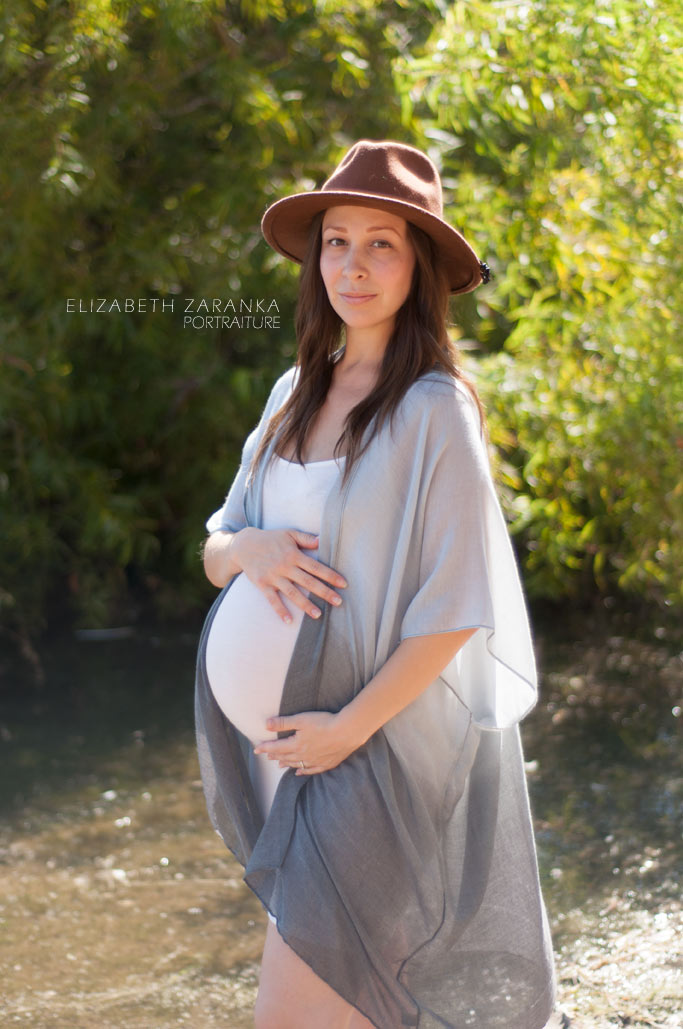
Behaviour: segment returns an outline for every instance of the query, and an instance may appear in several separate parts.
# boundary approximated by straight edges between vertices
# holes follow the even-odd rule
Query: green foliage
[[[4,8],[0,30],[0,134],[3,144],[0,189],[4,210],[0,255],[0,516],[1,618],[24,633],[36,630],[48,609],[68,608],[83,625],[128,617],[128,584],[142,584],[164,612],[182,612],[209,595],[198,561],[205,518],[222,500],[236,467],[243,438],[256,421],[273,378],[291,362],[296,271],[266,247],[258,227],[264,208],[284,192],[321,183],[335,157],[359,134],[402,133],[390,62],[406,45],[408,28],[423,17],[379,10],[372,3],[230,2],[173,0],[73,2],[15,0]],[[184,298],[277,301],[281,327],[260,331],[230,327],[212,331],[182,327]],[[87,313],[68,312],[67,299],[159,298],[176,301],[175,312]]]
[[[450,219],[462,228],[494,270],[495,282],[456,303],[460,334],[483,352],[474,369],[487,403],[508,509],[520,538],[529,584],[540,595],[578,596],[618,587],[658,599],[680,598],[680,481],[681,368],[676,274],[681,218],[674,191],[680,167],[680,13],[672,0],[536,3],[476,3],[267,0],[146,0],[10,0],[0,15],[0,107],[2,234],[0,241],[0,618],[27,635],[58,605],[91,626],[129,617],[130,583],[143,586],[163,613],[180,613],[209,598],[197,555],[206,516],[220,503],[273,378],[292,360],[296,269],[267,248],[258,227],[265,206],[285,193],[316,187],[355,138],[396,138],[426,146],[442,168]],[[189,297],[276,300],[281,327],[267,330],[183,328],[182,306]],[[176,310],[86,315],[67,311],[67,298],[164,298]]]
[[[681,237],[679,204],[683,19],[678,4],[664,0],[579,1],[503,3],[453,3],[417,60],[396,66],[405,120],[420,119],[426,144],[433,147],[451,191],[450,216],[484,252],[496,279],[462,306],[485,357],[475,371],[490,412],[492,437],[500,449],[508,508],[522,547],[528,584],[540,596],[583,598],[617,588],[673,604],[683,599],[683,491],[681,487],[683,380],[678,272]]]

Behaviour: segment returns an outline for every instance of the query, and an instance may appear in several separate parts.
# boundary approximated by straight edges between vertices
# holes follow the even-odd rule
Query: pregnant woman
[[[481,404],[458,366],[457,349],[447,334],[448,295],[471,291],[489,275],[464,237],[443,220],[441,182],[432,162],[418,150],[397,142],[361,140],[352,147],[320,190],[280,199],[263,216],[262,232],[273,249],[301,265],[296,363],[275,382],[260,421],[244,444],[241,463],[223,506],[207,521],[205,573],[220,590],[200,637],[196,685],[197,744],[208,809],[214,827],[245,868],[244,877],[269,914],[255,1017],[256,1029],[436,1029],[542,1029],[553,1010],[553,955],[539,883],[518,726],[537,698],[533,651],[519,575],[488,465]]]

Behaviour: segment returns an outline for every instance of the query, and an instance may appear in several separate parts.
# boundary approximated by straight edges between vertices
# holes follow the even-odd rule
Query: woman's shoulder
[[[284,371],[276,380],[272,388],[272,393],[281,393],[289,391],[294,387],[299,370],[298,365],[294,364]]]
[[[275,413],[286,401],[293,390],[298,372],[298,365],[293,365],[280,375],[276,380],[272,386],[265,407],[265,412],[268,416]]]
[[[415,381],[407,391],[404,400],[401,445],[422,440],[425,446],[441,454],[448,454],[454,468],[460,469],[459,474],[469,474],[466,469],[478,468],[483,474],[488,475],[489,463],[486,436],[479,407],[474,395],[461,379],[442,370],[428,372]]]
[[[451,374],[444,369],[433,369],[417,378],[407,390],[404,398],[407,406],[417,414],[443,420],[445,426],[451,426],[454,422],[468,421],[480,426],[480,419],[478,407],[472,393],[461,379]]]

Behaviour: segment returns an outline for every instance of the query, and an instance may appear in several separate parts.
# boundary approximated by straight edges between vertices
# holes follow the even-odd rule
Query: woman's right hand
[[[307,589],[313,594],[337,606],[343,601],[330,585],[343,589],[348,585],[342,575],[305,552],[318,547],[318,536],[295,529],[263,530],[253,527],[247,527],[232,535],[228,543],[231,563],[242,571],[262,591],[277,614],[286,622],[292,622],[291,614],[282,599],[295,604],[311,617],[318,618],[322,612],[302,591]]]

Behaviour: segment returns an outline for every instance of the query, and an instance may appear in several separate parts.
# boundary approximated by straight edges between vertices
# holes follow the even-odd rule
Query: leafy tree
[[[131,582],[153,595],[161,612],[182,612],[209,595],[197,560],[204,519],[226,492],[245,432],[254,424],[273,377],[293,359],[292,316],[296,272],[265,246],[258,227],[266,204],[287,191],[318,185],[357,135],[403,134],[390,61],[408,48],[413,32],[425,39],[432,27],[427,5],[412,5],[412,12],[363,2],[233,2],[170,0],[72,2],[15,0],[4,8],[0,57],[0,135],[5,159],[0,167],[4,233],[0,242],[2,346],[0,350],[0,566],[3,570],[0,604],[4,624],[27,635],[51,611],[66,609],[91,626],[128,616]],[[183,328],[184,298],[276,301],[281,327],[258,331],[231,325],[219,330]],[[78,314],[79,299],[175,300],[174,310]]]
[[[597,589],[633,591],[670,603],[681,601],[683,494],[680,471],[683,416],[683,353],[680,343],[680,291],[677,280],[681,238],[679,201],[682,16],[678,5],[668,0],[562,0],[556,3],[501,1],[452,4],[417,60],[400,62],[396,69],[406,125],[418,122],[440,158],[456,217],[485,250],[496,279],[464,306],[485,356],[476,369],[490,411],[493,437],[504,459],[501,472],[509,490],[508,507],[523,546],[528,583],[538,595],[587,597]]]

